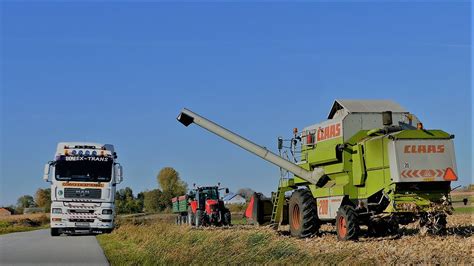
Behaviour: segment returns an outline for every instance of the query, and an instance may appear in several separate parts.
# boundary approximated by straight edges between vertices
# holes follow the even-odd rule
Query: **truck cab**
[[[60,142],[57,147],[54,159],[45,165],[43,179],[51,184],[51,211],[50,220],[52,236],[57,236],[63,233],[76,233],[80,232],[97,233],[107,233],[113,231],[114,225],[116,184],[121,183],[123,179],[121,166],[117,161],[117,155],[113,145],[83,142]]]

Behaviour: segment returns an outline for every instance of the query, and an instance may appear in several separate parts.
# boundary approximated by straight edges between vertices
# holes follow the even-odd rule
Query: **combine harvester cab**
[[[453,136],[441,130],[426,130],[416,116],[406,111],[399,105],[391,101],[357,100],[336,100],[333,105],[326,121],[305,128],[299,133],[295,129],[292,138],[288,139],[290,152],[282,153],[284,139],[279,138],[280,154],[293,154],[298,155],[288,160],[186,109],[178,116],[178,120],[186,126],[194,123],[278,166],[294,175],[280,179],[278,188],[270,200],[255,195],[246,213],[256,223],[289,224],[291,235],[297,237],[307,237],[317,233],[322,223],[332,223],[336,225],[338,240],[354,240],[358,238],[361,225],[366,225],[371,235],[382,235],[396,233],[399,225],[418,221],[423,230],[433,233],[442,233],[446,227],[446,215],[451,213],[452,209],[450,198],[451,182],[458,180],[454,153]],[[270,216],[267,208],[263,208],[271,201],[272,207]]]

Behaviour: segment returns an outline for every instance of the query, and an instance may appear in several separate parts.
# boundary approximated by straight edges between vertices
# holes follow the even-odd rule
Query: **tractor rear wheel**
[[[293,237],[304,238],[309,237],[313,235],[318,232],[320,224],[317,215],[317,211],[316,202],[310,191],[307,189],[300,189],[293,192],[289,202],[289,216],[290,232]]]
[[[336,217],[336,226],[337,236],[338,240],[344,240],[342,241],[351,240],[357,240],[359,235],[359,226],[358,221],[357,214],[355,210],[352,206],[347,205],[343,205],[338,209]]]

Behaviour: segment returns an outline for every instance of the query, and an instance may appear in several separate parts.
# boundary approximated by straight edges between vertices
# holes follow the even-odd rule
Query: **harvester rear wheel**
[[[336,226],[337,236],[338,240],[357,240],[359,235],[359,226],[358,221],[357,214],[355,210],[352,206],[346,205],[342,205],[337,212],[336,221]]]
[[[316,202],[310,191],[306,189],[300,189],[293,192],[289,202],[289,216],[290,232],[293,237],[304,238],[309,237],[313,235],[318,232],[320,224],[318,219],[317,214]]]
[[[442,235],[446,233],[446,224],[447,226],[446,214],[442,213],[429,213],[422,215],[419,222],[420,226],[420,233],[423,235],[427,233],[433,235]]]

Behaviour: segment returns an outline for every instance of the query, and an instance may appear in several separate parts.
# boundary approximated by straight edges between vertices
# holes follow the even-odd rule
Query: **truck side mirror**
[[[46,163],[48,164],[45,164],[44,168],[43,179],[44,181],[49,182],[50,167],[50,163]]]
[[[229,188],[226,188],[225,191],[226,194],[229,194]]]
[[[115,182],[118,184],[120,184],[123,180],[123,169],[121,165],[119,164],[115,164],[114,167]]]

